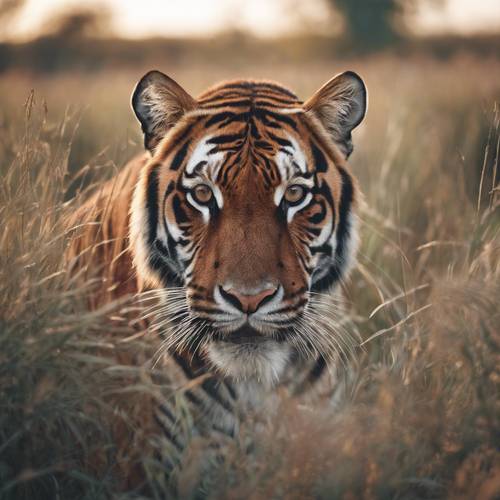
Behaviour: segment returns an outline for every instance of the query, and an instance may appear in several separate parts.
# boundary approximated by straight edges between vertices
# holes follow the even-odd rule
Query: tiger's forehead
[[[306,173],[308,164],[304,146],[300,144],[303,131],[299,131],[299,115],[303,112],[302,103],[290,90],[273,82],[265,81],[248,81],[244,80],[223,83],[203,93],[198,100],[200,108],[204,110],[201,120],[203,124],[195,141],[190,148],[191,153],[186,163],[185,174],[190,175],[202,174],[214,181],[220,181],[224,184],[230,183],[243,172],[250,170],[261,172],[265,184],[269,187],[278,185],[285,177],[290,178],[298,173]]]
[[[216,135],[208,134],[201,138],[193,145],[192,152],[188,157],[184,171],[184,176],[194,182],[197,177],[201,176],[214,183],[229,184],[231,180],[236,180],[240,175],[252,172],[263,174],[268,187],[276,186],[284,181],[300,176],[310,177],[309,173],[312,167],[308,161],[306,153],[295,137],[290,136],[282,140],[282,144],[271,150],[264,150],[259,153],[252,149],[252,145],[248,145],[247,154],[242,154],[243,150],[237,151],[214,147],[214,139],[218,140]]]
[[[318,162],[309,121],[300,101],[291,91],[273,82],[244,80],[224,83],[203,93],[198,102],[199,107],[188,114],[182,126],[167,138],[158,159],[172,175],[181,174],[186,184],[192,185],[200,177],[223,188],[234,186],[242,175],[252,174],[260,189],[271,190],[285,182],[300,176],[309,176],[316,171],[325,173],[328,161],[323,154]]]
[[[198,99],[198,103],[202,108],[209,109],[219,106],[243,107],[261,107],[276,106],[279,108],[298,108],[303,104],[293,92],[279,84],[271,81],[237,80],[231,81],[223,82],[209,89],[201,94]]]

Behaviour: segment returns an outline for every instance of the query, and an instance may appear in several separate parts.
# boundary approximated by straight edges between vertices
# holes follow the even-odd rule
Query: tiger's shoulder
[[[93,306],[123,295],[136,292],[139,286],[133,271],[132,260],[129,249],[129,221],[132,196],[142,170],[151,157],[148,153],[138,155],[128,162],[116,175],[96,188],[93,193],[78,207],[68,215],[65,223],[69,236],[66,258],[69,274],[73,276],[78,275],[82,282],[97,278],[103,280],[104,286],[92,297]]]

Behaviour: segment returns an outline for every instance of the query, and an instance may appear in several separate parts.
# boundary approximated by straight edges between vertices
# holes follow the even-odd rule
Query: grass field
[[[359,263],[346,289],[346,327],[360,339],[355,358],[348,369],[340,369],[338,389],[316,405],[284,398],[277,417],[263,418],[265,425],[244,427],[237,439],[220,444],[225,461],[212,463],[209,472],[201,468],[199,458],[209,443],[196,441],[175,477],[175,491],[162,483],[161,464],[154,458],[157,445],[141,433],[141,397],[169,386],[165,374],[150,365],[156,339],[137,334],[122,310],[131,303],[109,304],[93,312],[86,311],[86,297],[99,282],[82,285],[66,273],[62,256],[71,234],[64,231],[63,218],[82,202],[89,188],[112,176],[127,158],[141,149],[142,138],[129,106],[130,92],[145,69],[33,76],[19,72],[0,75],[0,274],[0,499],[71,498],[199,498],[199,487],[207,498],[399,498],[497,498],[500,493],[499,351],[500,345],[500,237],[499,144],[500,62],[492,57],[480,60],[464,54],[445,61],[416,57],[405,59],[383,55],[337,63],[305,61],[299,66],[247,63],[190,66],[188,61],[157,65],[194,94],[220,79],[245,76],[277,79],[306,98],[335,73],[351,68],[365,77],[371,97],[366,123],[355,133],[351,164],[365,195]],[[124,482],[122,465],[138,462],[146,472],[142,489],[131,490]],[[125,452],[117,447],[114,428],[118,422],[130,443]]]

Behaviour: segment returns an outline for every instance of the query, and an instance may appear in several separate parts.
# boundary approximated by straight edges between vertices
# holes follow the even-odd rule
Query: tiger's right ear
[[[347,71],[334,77],[324,85],[308,100],[303,105],[306,112],[311,113],[320,121],[332,139],[340,149],[347,159],[353,150],[351,131],[360,124],[366,114],[367,104],[367,91],[364,83],[360,76],[351,71]]]
[[[144,135],[144,143],[146,148],[153,154],[157,145],[165,135],[178,121],[185,113],[197,107],[197,102],[179,85],[172,79],[161,72],[154,70],[144,75],[138,83],[132,95],[132,107],[141,124]]]

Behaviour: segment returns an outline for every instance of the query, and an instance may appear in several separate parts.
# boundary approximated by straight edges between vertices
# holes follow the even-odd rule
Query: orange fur
[[[71,267],[69,271],[73,274],[79,273],[81,280],[85,282],[91,279],[101,278],[99,287],[91,296],[91,307],[95,308],[110,300],[118,298],[126,294],[135,294],[138,290],[137,281],[133,268],[128,239],[130,206],[132,197],[140,172],[148,160],[148,154],[143,154],[131,160],[116,177],[108,181],[68,218],[68,227],[74,233],[66,254],[66,258]]]

